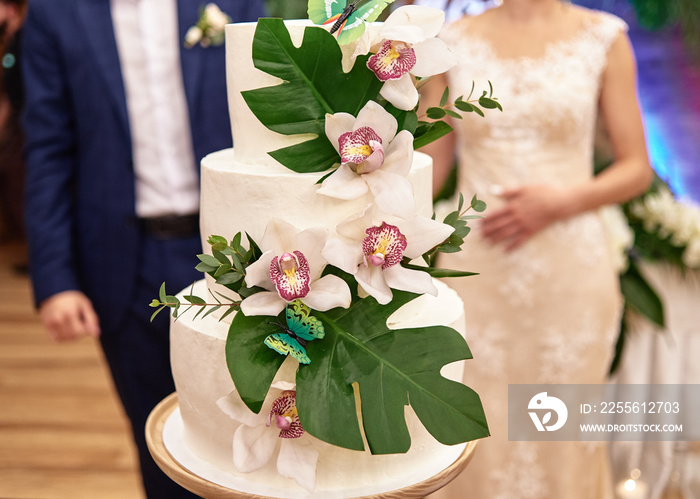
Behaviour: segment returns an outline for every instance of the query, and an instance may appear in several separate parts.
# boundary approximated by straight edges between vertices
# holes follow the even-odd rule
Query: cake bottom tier
[[[225,359],[225,345],[229,324],[212,316],[194,318],[191,311],[171,323],[171,358],[182,426],[177,433],[182,441],[177,443],[212,471],[210,481],[217,482],[216,477],[224,473],[228,479],[222,485],[234,483],[237,490],[263,496],[285,498],[313,498],[336,499],[363,496],[394,490],[419,483],[439,473],[455,461],[464,449],[465,445],[447,446],[438,443],[424,428],[410,407],[406,407],[405,414],[412,441],[410,450],[404,454],[378,455],[345,449],[314,439],[313,444],[319,453],[316,488],[313,494],[300,487],[296,482],[277,473],[275,458],[263,468],[252,473],[239,473],[233,465],[232,448],[233,435],[239,424],[220,410],[216,401],[234,390]],[[449,326],[464,334],[464,315],[462,301],[455,292],[441,282],[435,281],[439,293],[437,297],[423,295],[400,309],[387,321],[392,329],[439,325]],[[442,374],[449,379],[462,380],[463,361],[444,366]],[[203,280],[194,285],[194,295],[206,296],[206,286]],[[295,361],[288,359],[283,366],[288,368]]]

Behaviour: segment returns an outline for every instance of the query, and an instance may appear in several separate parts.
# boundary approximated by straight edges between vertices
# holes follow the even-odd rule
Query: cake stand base
[[[269,497],[261,496],[224,487],[199,476],[180,465],[168,452],[163,441],[163,429],[168,418],[178,407],[177,397],[174,393],[161,401],[150,414],[146,424],[146,441],[151,454],[158,466],[174,481],[186,489],[206,499],[272,499]],[[463,452],[451,465],[427,480],[396,490],[363,496],[355,499],[419,499],[445,486],[459,474],[468,464],[474,452],[477,442],[473,441],[467,444]]]

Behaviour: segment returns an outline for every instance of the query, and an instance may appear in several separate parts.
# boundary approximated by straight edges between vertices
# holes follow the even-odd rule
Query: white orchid
[[[218,400],[217,405],[231,418],[241,423],[234,433],[233,442],[233,463],[237,470],[243,473],[253,472],[265,466],[272,458],[279,446],[277,461],[277,471],[283,476],[294,479],[300,486],[310,491],[314,491],[316,478],[316,467],[319,453],[313,446],[309,437],[304,431],[299,420],[296,404],[295,384],[283,381],[277,381],[272,384],[259,414],[255,414],[244,404],[238,392],[234,391]]]
[[[423,78],[446,72],[457,63],[457,59],[444,42],[436,37],[444,24],[445,14],[441,9],[415,5],[407,5],[397,9],[389,16],[379,31],[379,43],[374,46],[379,48],[374,55],[369,58],[367,65],[384,84],[379,93],[396,107],[403,110],[412,110],[418,103],[418,94],[412,76]]]
[[[418,293],[436,295],[437,290],[427,272],[405,268],[400,263],[405,256],[411,259],[417,258],[447,239],[453,231],[453,227],[422,216],[414,216],[409,219],[403,219],[385,214],[370,205],[363,214],[348,220],[338,226],[337,231],[345,240],[335,239],[329,240],[323,252],[329,263],[353,275],[364,291],[375,298],[381,304],[389,303],[392,298],[391,288]]]
[[[410,132],[403,130],[397,134],[398,124],[394,117],[374,101],[369,101],[358,114],[357,118],[347,113],[326,114],[326,135],[341,156],[341,166],[331,175],[325,179],[317,192],[327,196],[346,200],[359,198],[370,190],[374,196],[376,205],[388,213],[399,216],[411,216],[415,211],[415,203],[411,184],[406,177],[410,170],[413,157],[413,137]]]
[[[300,231],[289,223],[278,219],[272,219],[268,224],[263,237],[259,245],[263,254],[259,260],[247,267],[245,281],[248,286],[260,286],[267,290],[251,295],[241,302],[241,311],[246,315],[278,315],[288,303],[298,298],[312,309],[323,311],[339,306],[346,308],[350,305],[351,297],[347,284],[337,276],[330,275],[320,276],[327,262],[320,253],[327,240],[329,232],[325,229],[309,229]]]

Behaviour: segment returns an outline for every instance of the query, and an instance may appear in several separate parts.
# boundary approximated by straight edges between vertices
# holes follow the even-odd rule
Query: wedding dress
[[[481,395],[492,436],[482,440],[465,472],[445,488],[429,497],[437,499],[604,499],[613,496],[606,446],[598,442],[508,442],[508,384],[588,384],[605,382],[619,326],[621,306],[617,274],[598,212],[589,212],[548,226],[510,254],[480,238],[477,230],[467,237],[463,252],[441,259],[440,266],[477,272],[479,276],[450,280],[449,284],[460,292],[465,304],[468,342],[475,358],[467,363],[463,381]],[[601,77],[607,61],[608,48],[626,27],[623,21],[607,13],[590,12],[584,27],[565,40],[550,44],[540,58],[501,59],[487,41],[470,35],[463,21],[446,27],[443,36],[461,61],[448,75],[451,96],[468,95],[475,80],[475,95],[491,81],[504,111],[488,110],[484,119],[472,113],[454,122],[458,139],[459,189],[468,201],[474,193],[487,202],[486,215],[503,204],[496,189],[539,183],[567,186],[587,180],[593,175],[593,144]]]

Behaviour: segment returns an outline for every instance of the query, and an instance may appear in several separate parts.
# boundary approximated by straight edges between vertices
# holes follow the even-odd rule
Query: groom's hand
[[[99,319],[93,308],[91,301],[82,292],[71,290],[58,293],[50,297],[40,304],[39,311],[41,320],[49,335],[54,341],[61,342],[77,340],[85,336],[98,337],[100,334]]]

